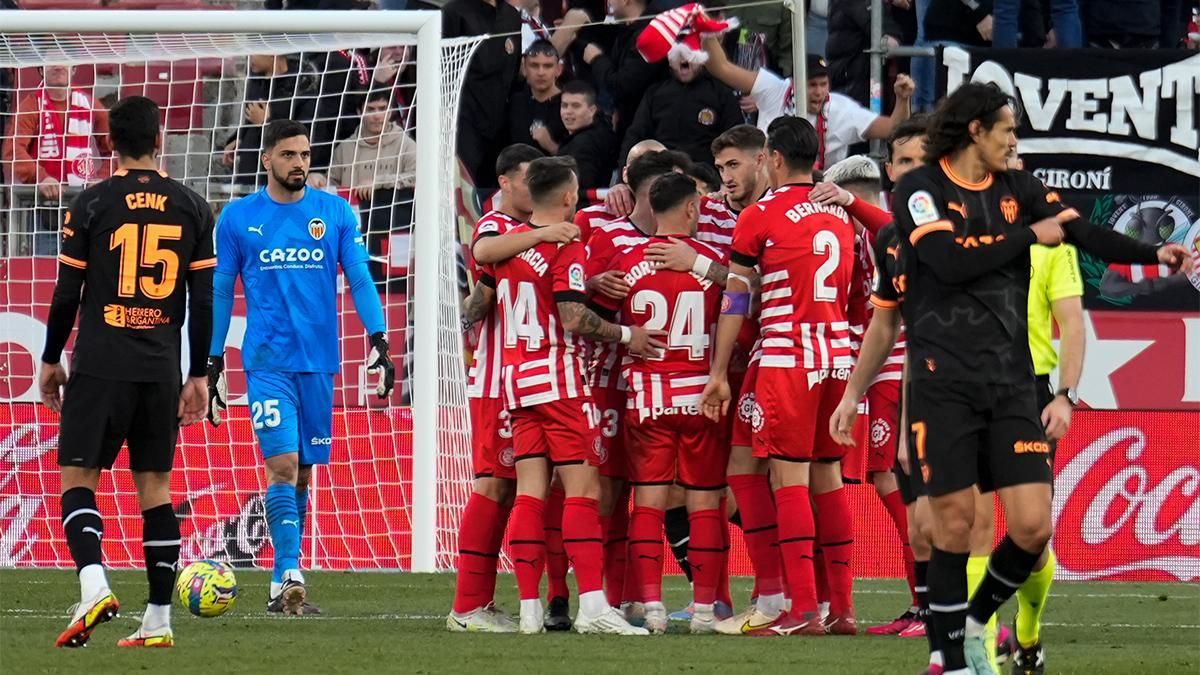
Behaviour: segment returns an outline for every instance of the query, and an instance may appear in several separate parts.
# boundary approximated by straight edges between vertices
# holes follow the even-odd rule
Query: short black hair
[[[709,192],[716,192],[720,190],[722,183],[719,173],[713,165],[701,162],[694,162],[691,166],[688,172],[692,178],[703,182]]]
[[[780,153],[789,169],[796,171],[811,171],[816,162],[819,146],[817,135],[814,126],[803,118],[782,115],[771,122],[767,131],[767,150]]]
[[[917,114],[895,125],[887,140],[887,161],[892,162],[894,147],[897,143],[920,136],[925,136],[929,133],[930,117],[924,114]]]
[[[383,100],[391,108],[393,98],[391,90],[383,89],[377,89],[370,92],[364,100],[360,107],[361,109],[365,109],[368,104]]]
[[[715,156],[725,149],[733,148],[753,152],[763,151],[766,143],[766,135],[754,125],[742,124],[730,128],[714,139],[710,146],[711,153]]]
[[[670,173],[657,179],[650,188],[649,198],[651,207],[654,213],[662,213],[672,210],[687,200],[696,198],[698,193],[694,179],[690,176],[684,174]]]
[[[263,152],[272,150],[280,141],[299,136],[308,136],[308,129],[300,123],[290,119],[280,119],[269,122],[264,129],[262,139]]]
[[[544,157],[535,159],[529,162],[526,174],[526,180],[532,199],[538,203],[543,203],[566,185],[577,173],[577,165],[573,157],[567,156],[559,157]]]
[[[560,58],[560,54],[556,47],[548,39],[537,39],[523,52],[523,57],[538,56],[550,56],[556,58]]]
[[[646,182],[656,177],[674,172],[678,170],[687,173],[691,168],[691,159],[684,153],[676,151],[665,150],[645,153],[628,166],[626,170],[626,180],[628,185],[636,194]]]
[[[595,105],[597,94],[595,88],[589,83],[583,80],[576,80],[568,81],[562,88],[561,95],[564,96],[569,94],[576,95],[582,95],[586,98],[588,105]]]
[[[152,100],[143,96],[130,96],[117,102],[109,112],[109,134],[114,148],[121,157],[132,159],[148,157],[153,155],[160,130],[159,106]]]
[[[528,144],[516,143],[506,147],[499,153],[495,167],[497,176],[507,175],[516,170],[523,164],[545,157],[544,153]]]
[[[969,146],[972,142],[970,127],[971,122],[978,120],[984,129],[991,129],[999,119],[1001,109],[1010,105],[1015,115],[1018,109],[1016,101],[996,84],[971,82],[962,85],[939,103],[929,127],[926,143],[926,162],[931,163]]]

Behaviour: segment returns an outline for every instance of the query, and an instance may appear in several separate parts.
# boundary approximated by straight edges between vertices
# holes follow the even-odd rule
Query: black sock
[[[937,633],[932,627],[929,606],[928,571],[930,561],[915,561],[914,565],[915,575],[915,588],[918,604],[917,618],[925,625],[930,654],[938,650],[936,637]]]
[[[969,613],[972,618],[980,623],[986,623],[990,618],[1013,594],[1029,576],[1041,554],[1040,550],[1036,552],[1030,552],[1020,548],[1007,534],[990,555],[984,577],[971,599]]]
[[[966,569],[969,553],[950,553],[934,547],[927,570],[929,606],[933,627],[936,633],[936,643],[942,651],[944,668],[947,672],[966,668],[963,646],[968,602]]]
[[[78,487],[66,491],[61,498],[61,510],[65,535],[72,557],[78,571],[89,565],[102,563],[101,542],[103,531],[103,521],[98,511],[94,492],[88,488]]]
[[[689,518],[686,506],[681,506],[666,510],[664,516],[664,530],[673,554],[678,564],[690,583],[692,579],[692,571],[687,559],[688,543],[690,536],[690,527]]]
[[[740,516],[740,510],[736,510],[736,511],[728,517],[728,522],[736,526],[740,529],[744,529],[742,523]]]
[[[168,503],[142,512],[143,520],[143,547],[149,590],[149,603],[157,605],[170,605],[171,601],[180,549],[180,532],[179,523],[172,506]]]

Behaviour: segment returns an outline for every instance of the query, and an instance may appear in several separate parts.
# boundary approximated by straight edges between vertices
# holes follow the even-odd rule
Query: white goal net
[[[444,569],[453,566],[459,513],[470,491],[471,469],[459,304],[466,282],[459,233],[462,195],[454,149],[455,120],[465,67],[479,40],[441,40],[437,12],[338,13],[122,12],[125,32],[100,33],[110,13],[5,12],[39,25],[17,29],[7,18],[0,41],[0,270],[0,566],[70,566],[70,554],[61,533],[57,457],[58,418],[38,402],[36,377],[55,278],[59,226],[72,197],[113,170],[104,111],[121,97],[137,94],[153,98],[163,110],[162,170],[207,198],[214,211],[264,185],[259,149],[263,122],[288,116],[309,126],[314,153],[310,187],[347,198],[359,217],[371,258],[371,271],[385,308],[398,382],[390,401],[378,401],[364,371],[369,345],[343,282],[338,302],[343,367],[336,379],[332,462],[315,470],[302,548],[305,567],[331,569]],[[246,312],[239,285],[226,353],[232,403],[228,421],[216,430],[206,423],[182,430],[171,491],[184,536],[183,560],[222,558],[240,566],[270,566],[271,551],[262,498],[266,482],[247,409],[240,351]],[[142,565],[140,512],[125,456],[103,478],[97,496],[105,518],[104,561],[114,567]],[[237,27],[260,26],[287,32],[248,33]]]

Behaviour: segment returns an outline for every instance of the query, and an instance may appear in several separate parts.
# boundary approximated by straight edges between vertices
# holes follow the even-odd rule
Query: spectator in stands
[[[1084,5],[1084,18],[1088,47],[1121,49],[1140,48],[1150,49],[1158,48],[1163,31],[1163,3],[1159,0],[1088,0]],[[1173,5],[1168,12],[1177,12],[1175,3],[1166,3]]]
[[[396,121],[405,129],[413,129],[415,122],[415,110],[412,106],[415,87],[415,61],[413,48],[407,45],[382,47],[374,54],[370,87],[371,91],[380,90],[390,90],[392,94],[392,105],[399,113]]]
[[[760,67],[766,67],[786,78],[791,76],[793,70],[792,57],[791,10],[782,3],[768,3],[741,7],[726,11],[727,15],[734,16],[739,20],[740,30],[731,31],[725,44],[732,60],[742,67],[754,70]]]
[[[1045,35],[1041,5],[1048,4],[1054,37],[1052,46],[1060,48],[1078,48],[1083,46],[1081,18],[1078,0],[1049,0],[1045,3],[1016,0],[993,0],[993,35],[992,46],[996,48],[1015,48],[1019,46],[1044,46],[1040,44],[1033,44],[1038,34]]]
[[[82,186],[108,175],[108,159],[112,151],[108,135],[108,115],[106,110],[96,102],[89,91],[71,86],[75,68],[67,65],[47,65],[42,68],[43,80],[37,90],[18,101],[12,138],[4,140],[4,163],[11,165],[14,182],[37,185],[41,196],[49,200],[60,200],[65,186]]]
[[[312,156],[308,184],[321,189],[327,182],[326,174],[336,144],[354,134],[358,115],[363,108],[364,98],[372,83],[372,69],[365,51],[350,49],[311,54],[308,59],[319,74],[319,79],[316,88],[316,100],[310,138]]]
[[[522,60],[522,70],[526,84],[524,88],[511,96],[508,111],[508,143],[523,143],[536,147],[550,155],[557,154],[559,146],[570,136],[561,118],[561,91],[556,83],[562,72],[559,53],[551,42],[538,39],[525,53]]]
[[[578,168],[577,174],[581,190],[609,187],[617,158],[618,140],[608,123],[599,113],[596,103],[596,91],[590,84],[577,80],[565,84],[561,97],[561,116],[563,124],[570,134],[568,140],[559,147],[558,155],[574,157]]]
[[[712,163],[711,142],[724,131],[744,121],[736,96],[728,87],[712,78],[702,66],[673,56],[670,60],[671,79],[652,85],[646,92],[623,141],[620,156],[626,156],[633,145],[648,138],[658,139],[669,149],[683,151],[695,162]]]
[[[520,67],[520,41],[521,13],[505,0],[451,0],[442,8],[443,38],[449,38],[489,34],[495,36],[486,40],[477,48],[468,67],[461,97],[457,131],[457,146],[459,158],[478,186],[496,187],[495,158],[505,140],[506,122],[503,112],[507,109],[508,99]]]
[[[542,20],[539,0],[510,0],[520,13],[522,25],[521,32],[522,37],[521,46],[522,54],[526,53],[535,42],[542,40],[551,42],[559,54],[564,54],[575,38],[583,24],[589,22],[587,13],[579,9],[573,9],[567,12],[557,27],[552,26]]]
[[[974,1],[968,4],[962,0],[930,0],[929,6],[924,25],[925,39],[934,46],[957,45],[984,47],[990,46],[993,34],[992,0]]]
[[[245,104],[242,121],[233,137],[228,139],[224,145],[223,164],[232,168],[235,182],[244,185],[260,185],[263,170],[261,156],[262,132],[267,121],[277,119],[292,119],[308,126],[314,118],[319,77],[310,62],[293,57],[278,55],[253,55],[248,58],[250,76],[247,82],[244,98]]]
[[[832,89],[853,99],[863,106],[869,105],[870,65],[874,55],[867,52],[871,45],[872,0],[843,0],[831,4],[825,55],[828,63],[829,77]],[[886,2],[882,4],[883,35],[889,47],[899,46],[903,36],[902,28],[893,16],[891,5]]]
[[[646,62],[636,48],[636,38],[654,16],[649,12],[645,0],[611,0],[612,11],[620,26],[611,48],[607,52],[595,43],[588,43],[583,51],[583,61],[591,67],[594,84],[612,97],[615,110],[615,127],[618,139],[623,137],[631,124],[643,95],[652,84],[668,78],[668,66],[663,62],[652,64]]]

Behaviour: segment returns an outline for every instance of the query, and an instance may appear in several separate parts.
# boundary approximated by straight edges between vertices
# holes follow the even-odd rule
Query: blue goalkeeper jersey
[[[368,259],[356,217],[349,203],[340,197],[307,187],[302,199],[285,205],[274,201],[264,189],[224,207],[216,225],[217,272],[241,277],[247,308],[242,357],[244,370],[337,373],[340,369],[337,299],[338,263],[345,269],[366,263]]]

